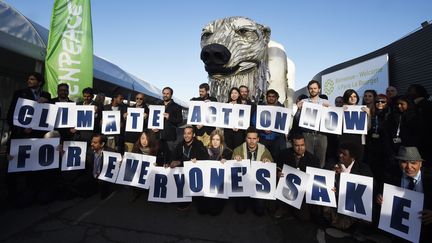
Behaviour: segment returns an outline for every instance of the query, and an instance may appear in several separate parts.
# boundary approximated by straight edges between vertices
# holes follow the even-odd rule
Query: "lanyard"
[[[375,115],[375,120],[374,118],[375,122],[374,131],[377,135],[378,131],[379,123],[378,115]]]
[[[402,114],[399,118],[398,129],[397,127],[396,137],[399,137],[400,133],[400,126],[401,124]]]
[[[187,151],[187,154],[186,151],[185,146],[182,146],[183,154],[186,158],[190,159],[190,153],[192,148],[192,144]]]

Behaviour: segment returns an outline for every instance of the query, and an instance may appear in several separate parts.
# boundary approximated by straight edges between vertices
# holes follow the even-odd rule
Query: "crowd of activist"
[[[423,209],[418,212],[422,227],[421,241],[431,242],[429,231],[432,224],[432,175],[430,169],[432,161],[432,153],[429,141],[432,136],[432,102],[425,88],[413,83],[404,94],[392,86],[387,87],[385,94],[379,94],[374,90],[365,90],[361,97],[354,89],[348,89],[333,101],[322,95],[320,82],[313,80],[308,83],[308,93],[296,97],[294,109],[286,108],[278,101],[279,95],[275,90],[268,89],[260,101],[249,100],[249,87],[243,86],[231,88],[227,102],[218,101],[209,95],[209,85],[203,82],[197,89],[199,95],[192,100],[187,121],[183,118],[182,107],[173,101],[173,88],[165,87],[162,91],[162,101],[156,106],[146,105],[145,94],[137,93],[132,102],[125,102],[123,93],[112,93],[110,103],[106,105],[104,94],[97,94],[93,88],[85,88],[82,92],[82,97],[78,103],[69,99],[69,85],[58,84],[57,97],[52,98],[50,94],[42,90],[44,79],[39,73],[30,73],[27,78],[27,88],[15,91],[7,116],[11,134],[9,144],[9,172],[6,179],[9,201],[18,207],[76,197],[88,197],[98,193],[103,200],[120,187],[106,179],[111,170],[104,167],[104,154],[115,153],[134,157],[128,153],[150,156],[151,166],[172,169],[189,166],[202,161],[210,161],[216,165],[248,161],[264,163],[273,163],[276,168],[276,177],[286,179],[288,191],[280,191],[286,198],[297,197],[296,176],[288,178],[288,167],[311,174],[314,168],[332,171],[334,182],[332,190],[336,197],[339,190],[352,190],[339,184],[344,173],[360,175],[373,178],[372,218],[369,222],[342,214],[334,207],[319,206],[302,199],[297,207],[292,207],[278,200],[266,200],[245,196],[233,197],[236,212],[241,214],[250,208],[258,216],[269,214],[275,217],[291,214],[301,221],[314,221],[345,232],[352,232],[360,225],[378,225],[381,207],[390,199],[383,196],[384,185],[389,184],[424,194]],[[55,159],[50,156],[51,147],[38,140],[31,144],[30,139],[54,139],[58,140],[52,140],[60,160],[85,150],[84,162],[79,169],[65,169],[68,165],[55,166],[48,169],[34,169],[46,167]],[[201,214],[219,215],[225,207],[226,199],[206,197],[193,197],[193,202]],[[56,104],[60,107],[73,107],[63,103],[71,103],[77,112],[68,116],[62,115],[59,107],[55,115],[49,114],[49,108],[38,110],[38,104]],[[402,205],[400,221],[391,220],[389,227],[408,234],[410,226],[404,225]],[[133,202],[148,192],[138,187],[131,187],[129,202]],[[192,204],[192,198],[175,204],[179,211],[188,210]],[[126,179],[128,169],[120,168]],[[82,145],[67,150],[75,142]],[[143,172],[144,164],[134,169]],[[326,195],[317,192],[323,202]],[[51,118],[58,125],[48,125]],[[150,187],[150,193],[161,190]],[[85,115],[90,108],[92,116]],[[39,148],[39,153],[33,152],[33,148]],[[75,124],[69,125],[72,116]],[[155,182],[165,177],[156,177]],[[234,109],[244,106],[248,109]]]

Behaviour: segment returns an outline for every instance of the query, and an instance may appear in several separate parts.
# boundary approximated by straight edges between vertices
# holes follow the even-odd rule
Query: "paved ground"
[[[57,201],[48,205],[40,206],[36,205],[25,209],[15,209],[8,207],[3,207],[0,213],[0,241],[9,242],[59,242],[63,243],[72,242],[316,242],[317,226],[311,223],[302,223],[291,217],[286,217],[277,220],[269,216],[256,217],[251,211],[242,216],[235,213],[231,202],[227,204],[222,214],[218,216],[199,215],[194,207],[185,212],[177,211],[176,206],[172,204],[152,203],[147,201],[145,194],[133,203],[129,202],[131,191],[123,188],[115,192],[105,200],[101,200],[98,195],[85,199],[80,198],[67,201]],[[327,242],[353,242],[352,239],[335,240],[327,237]]]

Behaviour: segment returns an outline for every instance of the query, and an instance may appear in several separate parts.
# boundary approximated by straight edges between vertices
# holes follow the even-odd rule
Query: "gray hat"
[[[415,147],[407,147],[401,146],[399,149],[398,154],[395,158],[402,161],[424,161],[424,159],[422,159],[420,154],[417,148]]]

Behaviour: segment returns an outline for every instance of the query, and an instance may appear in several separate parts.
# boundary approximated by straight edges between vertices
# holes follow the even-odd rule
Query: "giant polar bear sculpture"
[[[209,76],[210,94],[215,97],[221,102],[228,101],[229,91],[232,87],[237,87],[244,85],[248,87],[250,91],[250,97],[253,101],[258,102],[267,89],[274,89],[280,94],[279,101],[288,107],[291,107],[294,84],[295,70],[294,63],[286,57],[285,51],[282,45],[276,42],[270,40],[271,29],[258,23],[248,18],[242,17],[230,17],[216,20],[208,24],[203,28],[201,36],[201,59],[205,65],[205,69]]]

